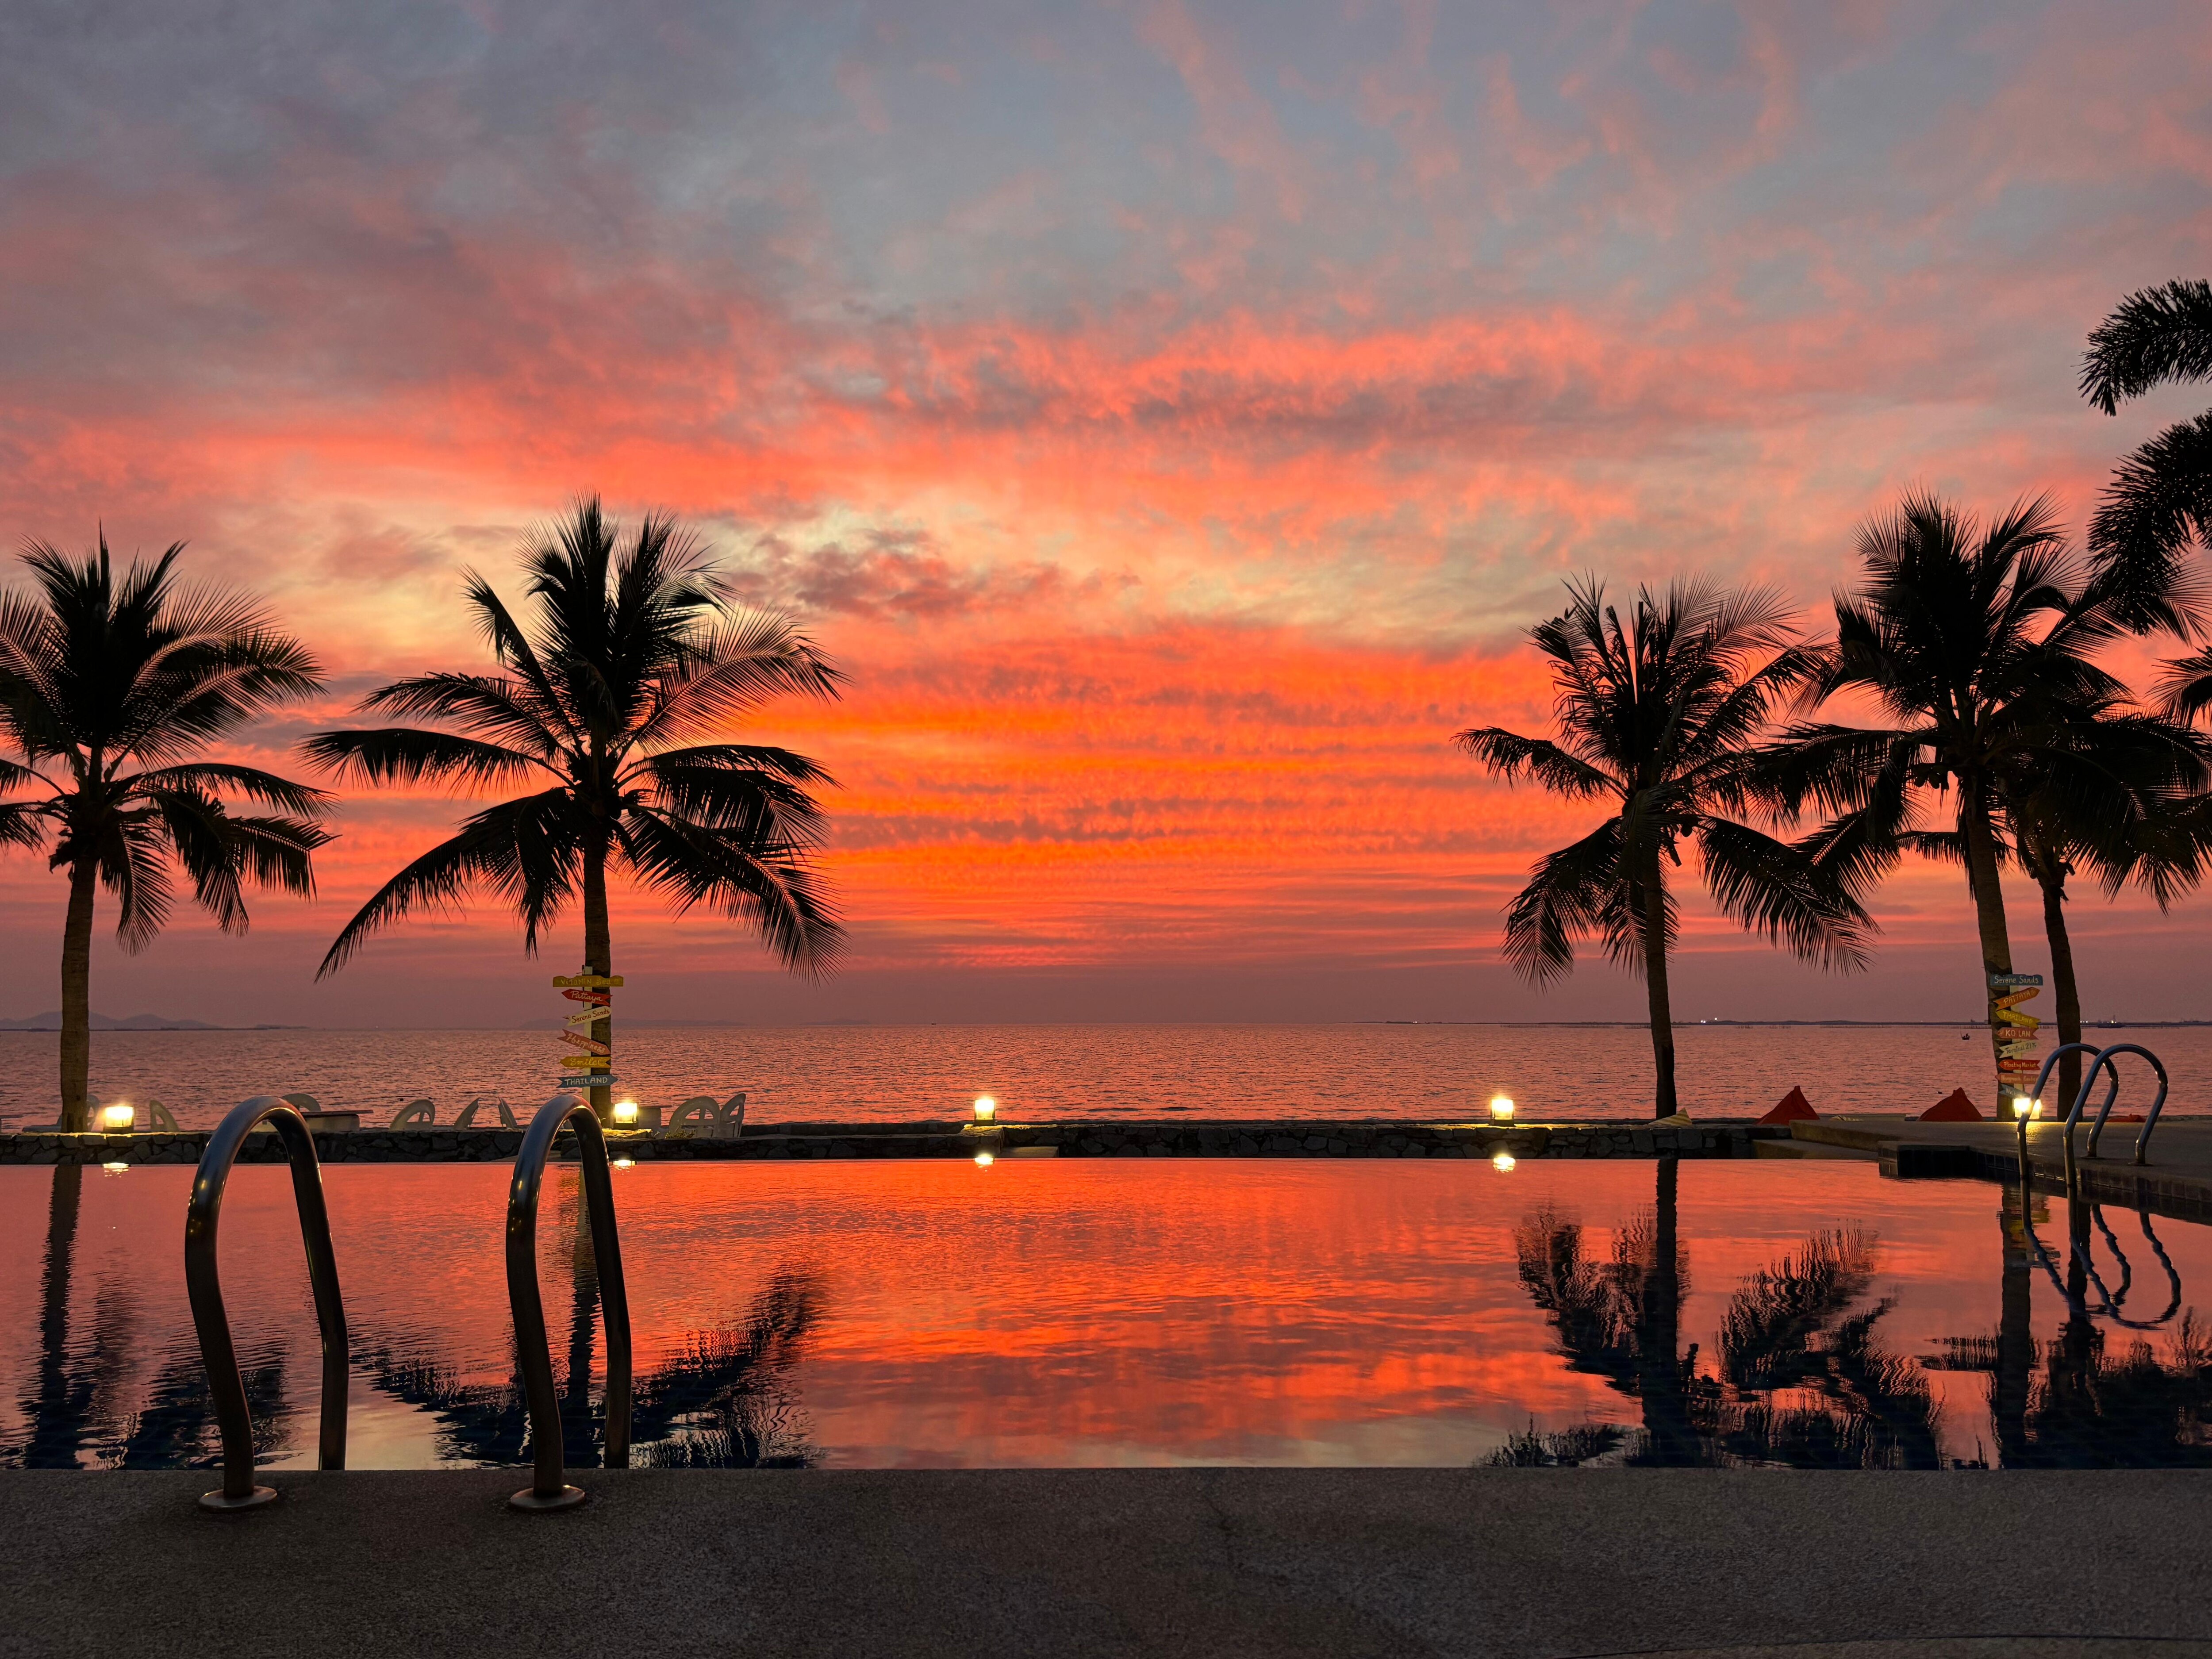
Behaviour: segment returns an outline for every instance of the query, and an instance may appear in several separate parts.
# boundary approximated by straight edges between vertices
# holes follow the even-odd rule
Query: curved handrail
[[[2133,1163],[2140,1166],[2147,1164],[2147,1144],[2159,1118],[2169,1091],[2170,1082],[2166,1067],[2157,1056],[2141,1044],[2117,1043],[2100,1050],[2092,1066],[2092,1074],[2096,1067],[2111,1065],[2112,1083],[2090,1133],[2084,1155],[2094,1158],[2097,1154],[2097,1146],[2118,1090],[2117,1064],[2112,1064],[2112,1057],[2126,1052],[2140,1055],[2151,1064],[2159,1079],[2159,1089],[2135,1142]],[[2078,1117],[2088,1091],[2086,1079],[2080,1099],[2076,1101],[2069,1125],[2069,1140],[2073,1119]]]
[[[586,1493],[564,1481],[563,1436],[537,1272],[536,1221],[545,1167],[556,1138],[563,1127],[574,1126],[606,1335],[606,1467],[628,1467],[631,1412],[631,1346],[629,1312],[605,1139],[597,1118],[578,1093],[556,1093],[535,1115],[515,1158],[508,1203],[506,1239],[507,1279],[534,1452],[533,1484],[512,1496],[509,1503],[525,1510],[556,1510],[584,1502]]]
[[[224,1471],[223,1487],[199,1498],[203,1507],[222,1511],[248,1509],[276,1499],[276,1489],[255,1485],[252,1415],[240,1377],[220,1282],[216,1244],[221,1207],[229,1173],[246,1137],[265,1120],[273,1126],[289,1160],[321,1340],[322,1391],[318,1468],[344,1468],[349,1371],[349,1340],[318,1161],[311,1133],[299,1109],[278,1097],[261,1095],[234,1106],[212,1134],[195,1173],[188,1205],[183,1262],[188,1297],[221,1435]]]
[[[2082,1157],[2096,1158],[2099,1140],[2116,1103],[2121,1081],[2114,1057],[2124,1053],[2140,1055],[2151,1064],[2159,1079],[2159,1090],[2136,1141],[2134,1161],[2138,1165],[2146,1164],[2147,1144],[2167,1097],[2170,1083],[2166,1066],[2157,1056],[2142,1045],[2125,1042],[2095,1049],[2084,1041],[2062,1044],[2047,1054],[2038,1075],[2032,1098],[2039,1098],[2053,1067],[2066,1054],[2078,1052],[2094,1055],[2083,1072],[2078,1090],[2064,1120],[2064,1143],[2069,1167],[2074,1157],[2074,1134],[2100,1071],[2107,1073],[2107,1090],[2095,1118]],[[2016,1119],[2022,1157],[2027,1157],[2027,1119]]]

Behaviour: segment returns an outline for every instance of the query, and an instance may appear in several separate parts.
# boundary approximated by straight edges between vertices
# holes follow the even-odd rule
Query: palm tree
[[[2085,580],[2045,498],[2020,503],[1984,530],[1973,518],[1929,495],[1909,495],[1893,514],[1864,523],[1857,541],[1866,580],[1858,590],[1837,593],[1838,639],[1805,688],[1808,708],[1849,691],[1868,696],[1887,724],[1874,727],[1801,723],[1785,734],[1788,800],[1817,799],[1837,816],[1811,838],[1826,857],[1865,880],[1892,866],[1904,847],[1956,850],[1975,903],[1999,1097],[2021,1087],[2021,1060],[2007,1064],[1999,1004],[2014,969],[1999,872],[2007,858],[2005,815],[2013,809],[2046,860],[2087,845],[2074,828],[2043,823],[2062,781],[2078,796],[2094,766],[2078,750],[2088,725],[2127,701],[2126,688],[2092,660],[2094,652],[2130,627],[2130,599],[2106,580]],[[1918,836],[1913,823],[1931,795],[1947,799],[1948,831]]]
[[[685,911],[701,903],[753,927],[787,967],[817,974],[829,968],[842,937],[812,861],[824,820],[807,787],[830,781],[815,762],[787,750],[722,740],[728,724],[780,692],[835,697],[842,678],[785,618],[738,611],[727,604],[696,540],[666,516],[647,515],[625,547],[594,497],[526,548],[522,561],[536,614],[526,629],[483,577],[467,572],[465,592],[500,672],[427,673],[393,681],[363,700],[362,710],[434,720],[459,730],[404,726],[319,732],[303,745],[311,760],[340,776],[370,784],[456,781],[477,788],[532,782],[533,790],[487,808],[387,881],[336,937],[318,975],[336,972],[377,928],[486,888],[515,907],[528,954],[581,888],[585,973],[612,973],[606,874],[611,862]],[[593,1026],[597,1053],[609,1053],[611,1018]],[[594,1110],[609,1118],[611,1090],[592,1088]]]
[[[2207,852],[2212,849],[2201,792],[2212,771],[2205,746],[2186,726],[2124,708],[2095,707],[2059,711],[2044,763],[2012,775],[2004,787],[2004,839],[2017,866],[2037,883],[2050,954],[2059,1042],[2081,1042],[2081,998],[2065,908],[2069,877],[2092,874],[2110,898],[2131,884],[2149,891],[2161,911],[2201,880]],[[2060,1060],[2060,1102],[2069,1106],[2081,1085],[2081,1054],[2069,1052]]]
[[[1706,887],[1724,914],[1806,958],[1838,969],[1860,967],[1873,924],[1838,866],[1727,816],[1769,799],[1761,743],[1775,708],[1804,683],[1818,659],[1798,642],[1778,597],[1761,590],[1731,595],[1703,583],[1674,583],[1661,595],[1642,588],[1626,622],[1594,579],[1569,585],[1569,608],[1529,630],[1532,641],[1551,660],[1559,738],[1532,738],[1494,727],[1460,732],[1454,741],[1511,784],[1524,776],[1568,799],[1605,801],[1609,816],[1581,840],[1540,860],[1506,915],[1505,956],[1519,972],[1540,985],[1571,971],[1577,938],[1597,934],[1614,963],[1645,978],[1656,1070],[1655,1115],[1667,1117],[1678,1110],[1668,969],[1678,920],[1668,870],[1680,864],[1680,843],[1694,846]]]
[[[284,702],[312,694],[322,682],[316,661],[250,600],[220,591],[178,588],[173,577],[183,543],[116,577],[103,534],[95,554],[78,561],[38,542],[25,553],[34,590],[0,595],[0,740],[22,757],[0,760],[0,794],[44,791],[32,799],[0,801],[0,842],[49,850],[49,867],[67,872],[70,887],[62,951],[61,1127],[67,1132],[88,1128],[90,951],[97,887],[105,886],[119,901],[118,936],[126,951],[141,951],[157,936],[173,909],[172,864],[192,881],[194,897],[226,933],[244,933],[249,920],[242,889],[250,882],[304,896],[313,892],[312,852],[329,839],[317,821],[328,799],[322,792],[249,766],[190,758]],[[243,796],[274,809],[279,816],[240,816],[228,810],[223,796]]]
[[[2134,621],[2187,632],[2191,607],[2185,602],[2177,616],[2167,596],[2179,580],[2181,562],[2192,540],[2212,547],[2212,410],[2176,424],[2138,447],[2120,465],[2092,522],[2087,544],[2098,568],[2115,575],[2136,608]],[[2212,378],[2212,282],[2179,280],[2130,295],[2091,335],[2079,385],[2083,395],[2108,415],[2116,415],[2119,404],[2166,384]]]

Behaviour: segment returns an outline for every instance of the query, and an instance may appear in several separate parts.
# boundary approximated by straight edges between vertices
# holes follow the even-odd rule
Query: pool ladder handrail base
[[[528,1512],[557,1512],[585,1503],[588,1493],[565,1482],[564,1442],[537,1272],[536,1221],[544,1172],[556,1138],[564,1127],[574,1125],[583,1198],[588,1218],[606,1337],[605,1467],[628,1467],[631,1420],[631,1333],[605,1139],[597,1116],[577,1092],[556,1093],[535,1115],[516,1153],[509,1194],[505,1255],[510,1305],[533,1449],[533,1485],[510,1496],[510,1506]]]
[[[225,1484],[198,1499],[209,1512],[239,1513],[265,1506],[279,1498],[276,1488],[255,1484],[252,1413],[240,1373],[220,1280],[217,1242],[222,1203],[234,1164],[248,1135],[265,1121],[273,1127],[288,1158],[321,1341],[322,1380],[318,1468],[344,1469],[350,1376],[349,1338],[317,1155],[312,1133],[300,1109],[284,1098],[268,1094],[246,1100],[230,1110],[210,1137],[196,1170],[187,1206],[184,1263],[188,1299],[221,1437]]]

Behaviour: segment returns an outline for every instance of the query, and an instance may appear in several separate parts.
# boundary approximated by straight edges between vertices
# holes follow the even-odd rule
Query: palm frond
[[[581,858],[571,794],[564,788],[498,804],[467,819],[459,833],[411,861],[374,895],[338,934],[317,971],[319,980],[343,966],[372,933],[422,909],[450,913],[473,886],[487,886],[514,904],[526,922],[526,951],[534,953],[538,938],[570,896]]]
[[[817,977],[831,970],[845,936],[803,847],[738,830],[719,830],[642,806],[625,814],[616,833],[625,857],[646,884],[672,895],[680,912],[702,904],[753,927],[786,967]]]
[[[318,732],[301,741],[300,750],[310,763],[341,779],[376,785],[460,780],[479,788],[514,783],[551,769],[538,757],[472,738],[416,728],[385,728]]]
[[[2212,281],[2179,279],[2130,295],[2091,334],[2079,384],[2082,395],[2109,416],[2116,413],[2120,402],[2137,397],[2166,382],[2200,380],[2212,374]]]
[[[1451,741],[1510,784],[1517,783],[1524,775],[1546,789],[1571,798],[1589,798],[1620,792],[1620,787],[1607,773],[1571,755],[1552,741],[1523,737],[1500,728],[1476,728],[1457,732]]]
[[[1799,957],[1838,971],[1863,969],[1875,922],[1836,875],[1836,865],[1747,826],[1710,816],[1700,822],[1696,835],[1705,883],[1721,910],[1746,928],[1785,947]]]
[[[1507,912],[1504,955],[1512,968],[1535,984],[1545,985],[1572,971],[1575,941],[1591,933],[1608,933],[1618,927],[1623,879],[1621,827],[1618,819],[1609,819],[1581,840],[1540,860]]]

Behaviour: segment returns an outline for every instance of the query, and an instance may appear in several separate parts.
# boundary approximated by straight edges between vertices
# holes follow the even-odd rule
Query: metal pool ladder
[[[2074,1133],[2100,1068],[2108,1073],[2107,1088],[2081,1156],[2094,1159],[2100,1139],[2120,1091],[2120,1079],[2114,1056],[2133,1054],[2148,1061],[2158,1077],[2158,1091],[2136,1139],[2132,1162],[2139,1167],[2147,1164],[2147,1147],[2169,1092],[2169,1076],[2161,1060],[2148,1048],[2132,1042],[2116,1043],[2095,1051],[2085,1042],[2062,1045],[2045,1058],[2031,1098],[2039,1098],[2054,1066],[2069,1052],[2094,1054],[2084,1072],[2079,1090],[2064,1121],[2065,1148],[2069,1173],[2074,1161]],[[2019,1122],[2023,1158],[2027,1141],[2027,1119]]]
[[[565,1091],[554,1096],[536,1113],[516,1156],[508,1199],[505,1267],[534,1455],[533,1483],[509,1498],[513,1506],[527,1510],[558,1510],[585,1502],[587,1493],[564,1480],[564,1442],[537,1272],[536,1228],[538,1201],[547,1161],[559,1132],[574,1125],[607,1337],[605,1463],[610,1468],[628,1467],[631,1423],[631,1344],[629,1319],[605,1137],[594,1114],[577,1094]]]
[[[231,1109],[211,1136],[195,1174],[188,1206],[183,1261],[188,1297],[220,1431],[224,1474],[222,1488],[203,1494],[198,1504],[211,1511],[233,1512],[259,1507],[277,1498],[276,1489],[255,1484],[252,1414],[240,1374],[220,1281],[216,1245],[222,1202],[232,1166],[247,1135],[265,1121],[273,1126],[289,1161],[321,1340],[322,1388],[318,1468],[344,1468],[350,1362],[349,1339],[317,1155],[307,1124],[299,1109],[279,1097],[265,1095],[246,1100]]]

